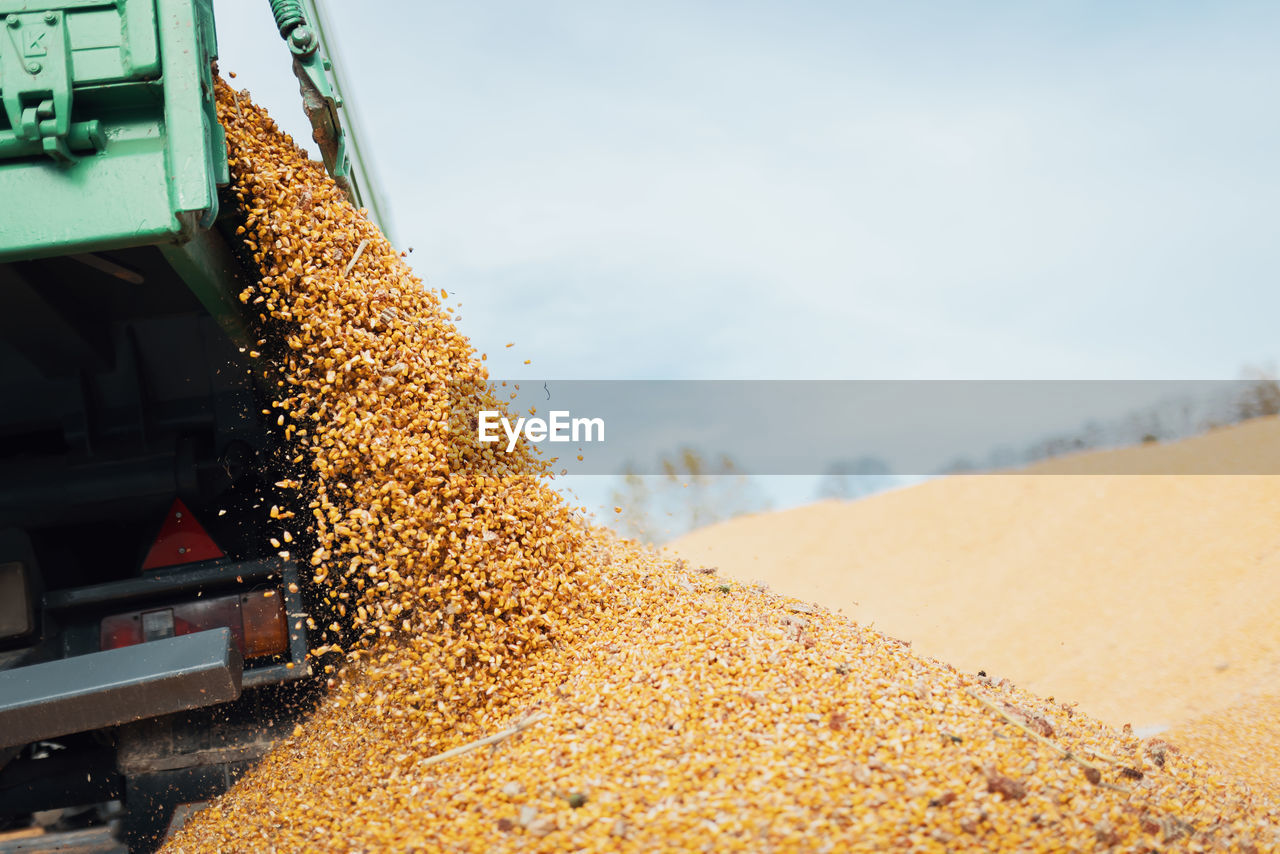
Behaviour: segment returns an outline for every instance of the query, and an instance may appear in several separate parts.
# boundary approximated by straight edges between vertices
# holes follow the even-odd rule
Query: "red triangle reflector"
[[[143,571],[220,558],[226,556],[180,499],[175,499],[166,516],[165,520],[142,565]]]

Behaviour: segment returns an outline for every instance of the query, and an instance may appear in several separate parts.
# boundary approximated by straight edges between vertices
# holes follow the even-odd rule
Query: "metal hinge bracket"
[[[0,29],[0,78],[3,82],[3,104],[11,129],[0,131],[0,158],[45,154],[60,163],[70,163],[78,159],[73,150],[95,150],[104,147],[105,138],[97,121],[71,122],[72,68],[65,13],[52,11],[7,14]]]

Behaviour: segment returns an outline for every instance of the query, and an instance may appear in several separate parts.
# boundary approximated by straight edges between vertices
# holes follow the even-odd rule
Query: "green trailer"
[[[0,0],[0,852],[5,850],[4,828],[26,828],[38,812],[66,850],[152,849],[162,838],[177,807],[220,793],[291,727],[316,696],[304,622],[315,603],[293,564],[273,554],[261,525],[279,496],[278,440],[260,413],[269,405],[262,368],[246,358],[252,334],[237,296],[253,274],[234,235],[225,136],[213,108],[213,66],[217,53],[212,3],[199,0]],[[314,5],[293,0],[272,0],[283,65],[291,61],[324,164],[356,204],[374,208],[349,136]]]

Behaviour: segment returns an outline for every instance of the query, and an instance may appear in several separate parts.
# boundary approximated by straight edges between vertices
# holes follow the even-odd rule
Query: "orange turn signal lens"
[[[246,659],[283,654],[288,651],[288,632],[283,598],[278,591],[250,592],[241,596],[241,611],[244,633],[244,655]]]

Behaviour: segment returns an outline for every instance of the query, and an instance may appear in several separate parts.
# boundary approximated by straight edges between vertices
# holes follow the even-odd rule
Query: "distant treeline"
[[[942,475],[1018,468],[1051,458],[1082,452],[1178,440],[1255,418],[1280,414],[1280,383],[1273,368],[1246,367],[1239,381],[1222,383],[1212,392],[1196,399],[1188,395],[1172,397],[1110,421],[1089,420],[1072,432],[1050,435],[1023,446],[1001,446],[992,449],[983,457],[957,457],[934,474]],[[892,473],[891,465],[878,456],[865,456],[832,462],[818,485],[817,498],[856,499],[922,479]]]
[[[1250,419],[1280,414],[1280,382],[1272,369],[1245,368],[1240,381],[1223,383],[1205,397],[1172,397],[1110,421],[1089,420],[1073,431],[1048,436],[1023,446],[1001,446],[978,458],[958,457],[932,475],[1012,469],[1068,454],[1182,439]],[[660,458],[661,475],[640,475],[630,469],[620,477],[612,496],[618,511],[607,521],[625,535],[651,542],[663,542],[699,527],[771,508],[767,493],[728,456],[711,458],[690,447],[681,447]],[[852,500],[926,479],[931,475],[896,475],[887,461],[871,454],[832,461],[817,483],[816,498]]]
[[[1255,418],[1280,414],[1280,383],[1272,369],[1247,367],[1238,382],[1224,382],[1212,393],[1197,399],[1186,396],[1168,399],[1135,411],[1121,418],[1106,422],[1090,421],[1074,432],[1050,436],[1018,449],[996,448],[983,460],[956,459],[942,470],[940,474],[995,470],[1020,467],[1048,459],[1087,451],[1179,440]]]

